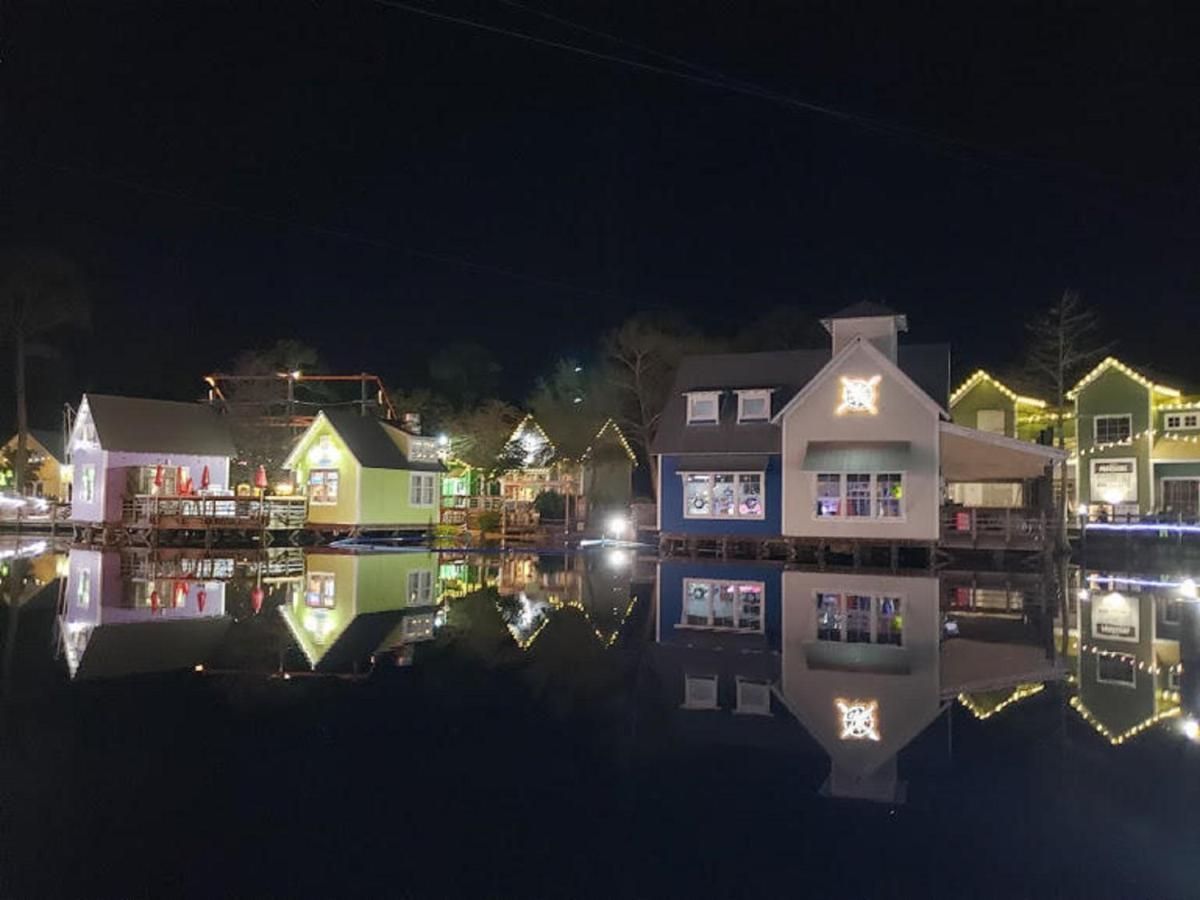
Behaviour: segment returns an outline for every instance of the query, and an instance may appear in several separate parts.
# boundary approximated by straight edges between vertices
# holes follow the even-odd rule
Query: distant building
[[[28,464],[34,469],[35,477],[25,485],[25,493],[30,496],[59,501],[69,500],[70,474],[65,453],[62,433],[50,430],[30,429],[27,435]],[[19,435],[15,434],[3,446],[4,453],[12,461],[18,444]],[[10,489],[14,486],[7,484],[3,486]]]
[[[236,451],[225,420],[207,405],[94,394],[83,395],[69,441],[72,462],[71,515],[73,521],[92,524],[121,524],[126,499],[141,495],[174,496],[187,489],[189,481],[197,492],[220,495],[229,491],[229,464]]]

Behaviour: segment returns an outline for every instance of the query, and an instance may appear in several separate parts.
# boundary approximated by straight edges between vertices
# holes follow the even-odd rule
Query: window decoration
[[[877,398],[878,386],[881,381],[881,376],[876,375],[869,378],[841,376],[841,401],[836,410],[836,414],[854,413],[877,414]]]
[[[841,728],[839,739],[845,741],[851,740],[856,741],[866,740],[877,742],[881,740],[877,719],[878,702],[874,700],[850,700],[839,698],[834,703],[840,718]]]
[[[418,473],[414,472],[411,476],[410,489],[410,505],[420,507],[430,507],[434,505],[436,479],[433,473]]]
[[[304,600],[306,607],[320,609],[332,609],[335,605],[336,583],[334,574],[310,571],[307,575]]]
[[[339,470],[333,469],[314,469],[309,472],[308,483],[309,500],[312,505],[334,505],[338,504],[340,476]]]
[[[1128,414],[1120,414],[1118,415],[1098,415],[1093,418],[1094,430],[1094,442],[1108,444],[1125,442],[1131,440],[1132,430],[1132,417]]]
[[[849,593],[817,592],[816,597],[816,636],[818,641],[845,643],[869,643],[897,646],[903,646],[903,633],[902,598],[891,596],[878,596]]]
[[[681,625],[689,627],[754,632],[763,632],[763,603],[765,588],[764,582],[753,582],[699,579],[684,579],[684,605]]]
[[[713,519],[763,519],[765,515],[765,505],[762,473],[684,473],[684,518]]]
[[[904,517],[904,498],[903,473],[893,472],[889,473],[817,473],[815,484],[815,518],[868,517],[891,519],[899,519]]]
[[[770,401],[771,391],[764,389],[756,389],[754,390],[737,390],[738,402],[738,422],[764,422],[770,419]]]
[[[687,424],[716,424],[719,420],[719,392],[696,392],[687,394]]]

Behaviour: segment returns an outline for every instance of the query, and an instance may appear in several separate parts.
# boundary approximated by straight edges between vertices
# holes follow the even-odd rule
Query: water
[[[60,550],[29,544],[0,548],[3,593],[0,893],[4,896],[342,896],[370,890],[401,896],[608,897],[746,896],[761,892],[845,896],[1196,896],[1200,744],[1189,739],[1200,636],[1195,605],[1178,601],[1186,574],[972,572],[897,575],[789,570],[777,565],[653,559],[622,548],[575,555],[274,551],[264,554]]]

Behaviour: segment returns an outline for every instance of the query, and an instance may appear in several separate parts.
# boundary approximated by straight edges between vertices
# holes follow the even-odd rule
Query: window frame
[[[306,472],[305,487],[309,505],[329,507],[337,506],[340,501],[340,468],[313,467]],[[334,500],[319,500],[315,499],[312,492],[313,484],[313,476],[318,473],[327,477],[323,484],[326,489],[325,493],[328,494],[328,483],[327,476],[331,473],[336,476],[336,487]]]
[[[813,521],[878,521],[900,523],[907,520],[907,470],[883,470],[867,472],[853,472],[841,471],[837,472],[821,471],[811,473],[812,496],[811,517]],[[880,500],[878,493],[878,483],[881,476],[898,476],[901,493],[899,499],[899,514],[895,516],[879,516]],[[849,476],[861,477],[865,475],[869,476],[867,497],[870,511],[866,515],[858,514],[851,515],[847,513],[849,497],[847,489]],[[839,490],[837,498],[837,513],[832,515],[820,515],[821,501],[833,499],[821,495],[820,490],[822,479],[836,478]]]
[[[434,590],[433,586],[434,580],[432,571],[427,569],[409,571],[406,582],[408,596],[406,606],[416,607],[432,606]]]
[[[1194,411],[1182,411],[1176,412],[1164,413],[1164,430],[1177,431],[1185,431],[1200,430],[1200,412]],[[1191,425],[1186,423],[1189,417],[1192,421]],[[1172,424],[1172,419],[1177,420],[1175,424]]]
[[[765,521],[767,499],[765,471],[751,472],[746,471],[736,472],[727,471],[697,472],[680,472],[682,491],[682,512],[684,520],[725,521]],[[728,515],[719,515],[714,512],[713,489],[719,476],[733,478],[734,494],[733,514]],[[708,499],[708,511],[702,514],[692,512],[689,503],[688,486],[692,479],[702,477],[707,478]],[[758,478],[759,514],[754,514],[741,512],[743,496],[742,491],[743,478]]]
[[[976,410],[976,430],[987,433],[1004,435],[1008,435],[1008,415],[1006,410],[994,408],[987,408]],[[985,414],[992,415],[999,414],[1000,424],[1000,430],[996,430],[984,428],[981,419]]]
[[[310,570],[305,573],[303,602],[305,607],[309,609],[332,609],[336,607],[336,574],[328,571]],[[320,586],[316,592],[309,590],[311,582],[314,578]],[[315,593],[315,602],[310,599]]]
[[[771,397],[772,391],[768,389],[743,389],[736,391],[737,397],[737,420],[738,424],[747,423],[760,423],[769,422],[771,417]],[[745,411],[745,404],[746,400],[762,400],[764,405],[764,412],[762,416],[746,416]]]
[[[1117,653],[1095,654],[1095,673],[1097,683],[1115,685],[1137,689],[1137,658],[1133,654]],[[1121,658],[1129,660],[1131,680],[1127,681],[1122,680],[1105,678],[1101,676],[1100,667],[1103,659]]]
[[[907,607],[907,595],[900,593],[884,593],[844,591],[814,590],[812,594],[814,614],[814,641],[825,644],[865,644],[881,647],[893,647],[901,651],[905,646],[904,614]],[[850,638],[850,619],[849,598],[869,600],[866,630],[867,640]],[[898,616],[900,620],[899,640],[880,641],[880,623],[882,615],[882,605],[886,600],[894,603],[893,619]],[[835,628],[822,629],[820,617],[823,601],[835,599]],[[822,637],[822,630],[832,633],[837,637]],[[864,633],[859,629],[856,634]]]
[[[679,621],[675,627],[682,629],[744,634],[765,634],[766,598],[766,584],[762,581],[743,579],[721,579],[684,577],[682,585],[682,601]],[[732,615],[733,625],[729,626],[711,624],[716,621],[711,592],[709,599],[709,624],[688,623],[688,599],[693,585],[704,585],[719,596],[726,587],[733,587],[736,593]],[[743,609],[741,596],[742,592],[738,588],[751,587],[757,589],[758,599],[757,628],[739,627]]]
[[[717,675],[705,675],[684,673],[684,699],[681,707],[687,709],[695,709],[710,710],[719,708],[719,679]],[[696,702],[693,698],[691,687],[692,682],[703,682],[711,685],[711,702]]]
[[[1102,414],[1093,415],[1093,445],[1102,444],[1120,444],[1131,442],[1133,437],[1132,426],[1132,413]],[[1128,426],[1128,437],[1115,440],[1100,440],[1099,435],[1100,424],[1101,420],[1110,420],[1112,419],[1124,419]]]
[[[418,508],[433,508],[436,503],[436,482],[435,473],[420,472],[412,471],[410,479],[410,486],[409,505]]]
[[[686,421],[688,425],[715,425],[720,423],[720,391],[703,391],[699,392],[687,392],[687,399]],[[697,418],[695,414],[695,407],[697,402],[711,401],[713,405],[713,418]]]

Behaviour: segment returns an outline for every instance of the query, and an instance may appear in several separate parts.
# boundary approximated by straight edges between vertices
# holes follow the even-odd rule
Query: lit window
[[[81,467],[80,500],[86,503],[95,502],[96,468],[94,464],[86,464]]]
[[[836,517],[841,515],[841,474],[822,473],[817,476],[816,501],[816,516],[820,518],[829,517]]]
[[[842,641],[842,622],[840,608],[840,595],[831,593],[820,593],[816,594],[817,634],[818,640],[827,641]]]
[[[79,573],[76,598],[76,603],[78,608],[85,609],[90,606],[91,596],[91,572],[87,569],[81,569]]]
[[[902,645],[902,629],[903,621],[901,611],[901,599],[892,597],[877,597],[876,602],[875,635],[875,644]]]
[[[763,601],[765,585],[761,582],[722,581],[691,579],[684,579],[684,604],[682,624],[691,627],[756,632],[763,631]]]
[[[872,517],[890,519],[899,519],[904,517],[904,500],[903,473],[892,472],[888,473],[817,473],[815,481],[815,518],[856,517]]]
[[[746,519],[763,519],[765,514],[762,473],[684,473],[684,518],[719,519],[741,518]]]
[[[846,516],[861,517],[869,517],[871,513],[871,474],[846,474],[846,503],[844,508]]]
[[[844,599],[845,605],[845,642],[850,643],[872,643],[872,598],[868,596],[856,595],[846,595]]]
[[[1096,676],[1098,682],[1135,686],[1136,682],[1136,660],[1132,655],[1122,654],[1098,654],[1096,660]]]
[[[1094,417],[1094,443],[1113,443],[1127,441],[1131,438],[1132,430],[1132,417],[1128,414],[1121,415],[1099,415]]]
[[[312,608],[332,609],[335,605],[335,596],[336,584],[335,577],[332,573],[309,572],[307,578],[305,597],[305,606]]]
[[[982,409],[977,412],[976,419],[976,426],[978,430],[990,433],[1001,434],[1006,434],[1006,416],[1004,410]]]
[[[898,646],[903,646],[902,599],[897,597],[817,592],[816,597],[816,636],[819,641],[846,643],[869,643]]]
[[[719,392],[705,392],[701,393],[691,393],[687,395],[688,406],[687,411],[687,423],[692,424],[714,424],[718,422]]]
[[[1164,427],[1169,430],[1195,430],[1200,428],[1200,414],[1196,413],[1177,413],[1165,415]]]
[[[427,606],[432,605],[433,588],[433,573],[429,570],[413,571],[408,574],[408,604],[412,606]]]
[[[896,518],[902,516],[903,488],[903,476],[899,473],[882,473],[875,476],[876,513],[879,518]]]
[[[757,390],[747,391],[743,390],[737,392],[738,398],[738,422],[762,422],[769,420],[770,408],[770,392],[766,390]]]
[[[338,503],[340,477],[339,470],[333,469],[314,469],[309,471],[308,490],[310,501],[313,505],[334,505]]]
[[[435,476],[430,473],[412,473],[410,485],[410,504],[419,507],[430,507],[434,506],[435,488]]]

